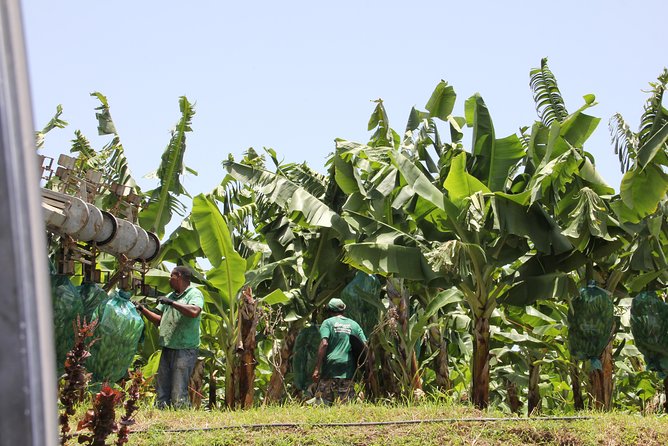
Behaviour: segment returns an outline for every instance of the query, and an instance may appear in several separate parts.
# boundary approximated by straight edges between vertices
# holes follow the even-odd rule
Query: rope
[[[232,425],[212,427],[192,428],[165,429],[160,431],[166,433],[201,432],[220,430],[235,429],[254,430],[280,428],[302,428],[306,427],[313,428],[344,427],[381,426],[396,425],[426,424],[443,423],[485,423],[519,421],[575,421],[592,419],[592,417],[586,416],[565,416],[561,417],[527,417],[505,418],[501,417],[495,418],[451,418],[416,420],[380,421],[362,422],[338,423],[273,423]],[[132,431],[129,433],[145,433],[150,431],[147,429]]]

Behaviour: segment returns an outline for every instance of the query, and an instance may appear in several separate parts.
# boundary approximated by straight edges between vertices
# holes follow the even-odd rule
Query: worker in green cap
[[[316,387],[316,397],[321,398],[326,405],[335,402],[348,402],[354,397],[353,377],[357,367],[357,359],[353,353],[353,345],[360,345],[365,346],[367,340],[363,331],[357,322],[344,316],[345,304],[341,299],[332,298],[327,305],[327,310],[331,317],[324,320],[320,328],[321,341],[319,345],[315,367],[312,377]]]

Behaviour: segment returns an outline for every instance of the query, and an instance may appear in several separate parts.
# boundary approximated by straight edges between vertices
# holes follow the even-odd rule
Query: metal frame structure
[[[54,372],[55,368],[52,312],[47,262],[44,216],[42,215],[37,156],[35,152],[31,105],[21,12],[19,0],[0,0],[0,270],[3,288],[0,298],[0,401],[0,445],[38,445],[49,446],[58,444],[57,415],[57,386]]]

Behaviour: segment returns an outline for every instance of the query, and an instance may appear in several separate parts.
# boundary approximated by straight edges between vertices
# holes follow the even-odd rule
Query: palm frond
[[[113,135],[113,139],[100,152],[107,159],[103,170],[105,179],[110,183],[115,183],[129,188],[132,193],[139,194],[140,192],[138,186],[131,173],[125,153],[114,123],[112,119],[108,100],[106,96],[99,92],[94,92],[89,95],[96,98],[100,101],[100,105],[95,108],[98,122],[98,135]]]
[[[321,199],[324,197],[327,187],[327,177],[324,175],[314,170],[304,163],[303,163],[293,165],[288,171],[283,170],[290,179],[305,189],[312,195]]]
[[[106,154],[107,160],[107,164],[105,168],[105,176],[108,180],[127,187],[134,193],[139,193],[139,188],[130,171],[128,161],[125,155],[123,146],[118,135],[115,135],[111,142],[104,147],[102,152]]]
[[[640,126],[638,133],[639,146],[645,144],[668,120],[668,112],[662,105],[663,96],[668,82],[668,69],[664,68],[662,74],[658,77],[657,82],[650,83],[651,88],[648,92],[650,95],[645,104]]]
[[[631,131],[628,124],[619,113],[615,113],[609,121],[609,127],[611,134],[611,139],[614,149],[614,153],[618,155],[622,173],[626,172],[630,169],[632,160],[636,158],[637,152],[639,145],[638,135]]]
[[[433,148],[437,160],[441,158],[443,151],[443,144],[435,122],[427,113],[418,111],[414,107],[411,112],[402,147],[411,153],[411,158],[418,159],[424,163],[428,171],[432,174],[438,172],[438,167],[436,163],[429,152],[429,148]],[[421,117],[423,118],[418,122],[414,122]]]
[[[115,126],[111,117],[110,110],[107,98],[99,92],[94,92],[89,95],[96,97],[100,101],[101,105],[95,108],[98,112],[96,112],[96,117],[98,121],[98,134],[101,135],[117,134]]]
[[[518,136],[523,149],[528,152],[530,148],[531,140],[531,134],[527,132],[529,131],[529,127],[525,126],[524,126],[519,129],[519,134]]]
[[[541,67],[530,70],[530,87],[533,93],[536,110],[540,119],[544,125],[549,126],[553,121],[563,122],[568,115],[563,98],[557,84],[556,78],[547,65],[547,58],[541,59]]]
[[[184,189],[180,180],[185,170],[183,160],[186,147],[186,133],[192,131],[191,124],[195,111],[192,105],[188,102],[187,98],[184,96],[179,99],[181,117],[175,129],[171,130],[171,137],[168,145],[161,158],[161,163],[157,171],[157,174],[161,181],[161,187],[165,189],[165,193],[171,192],[178,195],[183,194],[188,195]]]
[[[96,151],[93,149],[88,139],[84,136],[80,130],[75,130],[75,138],[71,141],[72,145],[70,149],[70,153],[77,154],[77,158],[86,162],[93,158],[97,155]]]
[[[51,118],[49,122],[39,131],[35,131],[36,145],[36,149],[40,150],[39,149],[43,147],[44,143],[45,136],[47,133],[55,128],[62,128],[67,127],[68,123],[60,118],[62,111],[62,105],[58,104],[55,115]]]
[[[227,174],[222,181],[209,195],[214,200],[222,204],[222,213],[229,226],[233,229],[242,231],[256,225],[274,218],[278,211],[278,207],[274,204],[269,202],[263,195],[257,194],[255,189],[248,184],[244,184],[237,181],[232,175]]]
[[[189,196],[183,187],[180,179],[186,169],[183,161],[186,148],[186,133],[191,132],[191,124],[195,111],[192,105],[184,95],[179,100],[181,118],[176,127],[171,133],[171,139],[161,158],[161,163],[157,171],[157,175],[160,180],[160,185],[152,193],[148,206],[144,208],[140,214],[140,223],[144,229],[155,233],[162,237],[166,225],[171,219],[172,211],[183,208],[177,197],[181,195]]]
[[[259,195],[263,195],[268,201],[284,210],[299,225],[313,227],[332,227],[345,237],[350,235],[348,226],[330,207],[319,198],[313,195],[303,187],[284,175],[282,171],[275,173],[234,162],[226,161],[224,165],[228,172],[239,181],[253,188]]]
[[[368,122],[368,131],[375,130],[368,144],[369,146],[376,147],[397,147],[400,141],[400,137],[389,125],[389,119],[381,99],[373,101],[377,104]]]
[[[245,205],[236,207],[223,214],[224,217],[228,223],[228,226],[235,228],[245,228],[249,226],[252,221],[252,219],[256,212],[258,207],[257,203],[250,203]]]

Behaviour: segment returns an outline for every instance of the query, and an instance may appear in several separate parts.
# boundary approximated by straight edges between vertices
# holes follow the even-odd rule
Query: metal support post
[[[39,163],[36,155],[20,4],[18,0],[0,0],[0,270],[3,288],[0,294],[0,402],[0,445],[56,445],[58,441],[56,371],[54,360],[54,335],[47,258],[44,218],[41,212],[41,200],[39,182]]]

